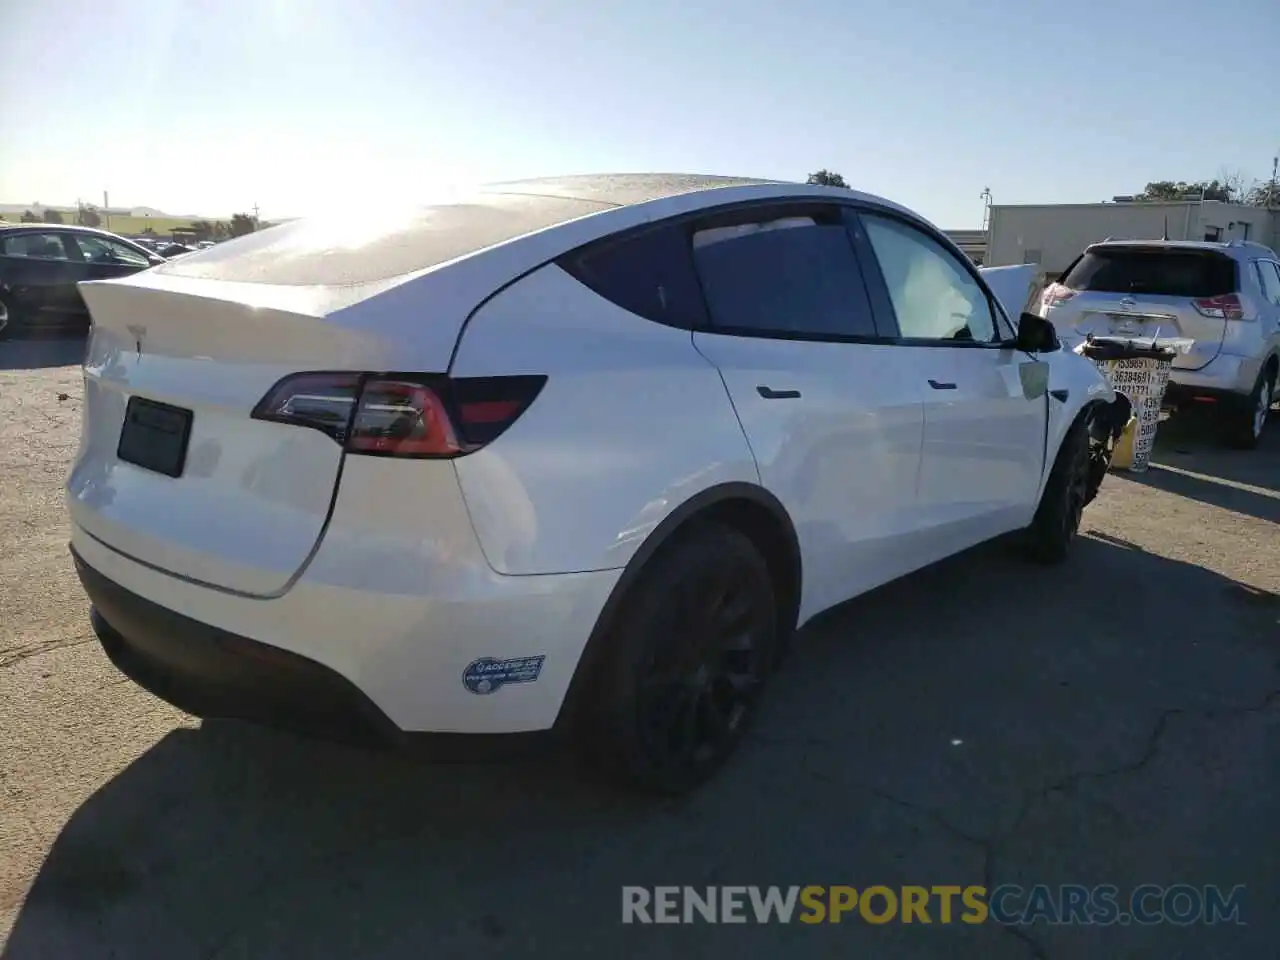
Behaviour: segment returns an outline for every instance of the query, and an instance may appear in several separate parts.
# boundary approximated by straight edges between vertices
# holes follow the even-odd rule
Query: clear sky
[[[1225,169],[1263,180],[1280,145],[1280,0],[987,0],[737,0],[0,0],[0,202],[68,204],[109,194],[113,206],[153,206],[171,213],[225,216],[259,203],[264,218],[429,198],[442,186],[546,174],[603,171],[680,171],[798,179],[821,166],[840,171],[853,186],[902,201],[946,228],[979,226],[985,185],[998,203],[1092,201],[1139,190],[1151,179],[1209,179]]]

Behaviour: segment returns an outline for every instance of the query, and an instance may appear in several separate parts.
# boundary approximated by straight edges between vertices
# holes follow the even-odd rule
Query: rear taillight
[[[1196,299],[1192,301],[1194,308],[1204,316],[1228,320],[1240,320],[1244,319],[1243,307],[1237,295],[1233,293],[1209,298]]]
[[[332,437],[350,453],[398,457],[454,457],[474,451],[500,436],[529,406],[547,380],[542,375],[451,379],[445,376],[341,373],[304,373],[287,377],[275,385],[252,411],[253,418],[317,429]]]
[[[1056,306],[1069,300],[1077,295],[1077,291],[1071,289],[1059,283],[1052,283],[1046,287],[1042,294],[1041,306],[1046,308]]]

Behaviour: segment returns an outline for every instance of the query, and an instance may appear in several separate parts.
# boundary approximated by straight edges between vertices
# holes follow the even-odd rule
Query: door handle
[[[943,382],[929,378],[928,382],[931,387],[936,390],[954,390],[958,386],[953,382]]]
[[[760,396],[765,399],[794,399],[802,397],[800,391],[796,390],[774,390],[767,386],[763,385],[759,385],[756,389]]]

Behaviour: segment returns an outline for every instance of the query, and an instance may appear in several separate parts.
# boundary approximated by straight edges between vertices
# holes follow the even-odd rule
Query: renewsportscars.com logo
[[[677,886],[623,886],[622,891],[622,923],[627,924],[758,923],[839,923],[845,920],[868,923],[981,924],[990,922],[1010,926],[1043,923],[1057,925],[1245,924],[1240,915],[1245,887],[1239,885],[1227,891],[1215,886],[1145,884],[1123,896],[1116,885],[998,886],[989,891],[978,885],[890,886],[872,885],[861,889],[846,885],[681,887]]]

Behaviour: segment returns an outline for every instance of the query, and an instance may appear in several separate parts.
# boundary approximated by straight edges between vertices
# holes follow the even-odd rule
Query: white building
[[[995,205],[991,207],[985,255],[985,264],[993,266],[1033,263],[1040,264],[1042,273],[1052,276],[1064,271],[1089,244],[1107,239],[1246,240],[1261,242],[1275,248],[1280,245],[1280,209],[1187,199],[1183,201],[1123,201],[1089,204],[1041,205]]]

